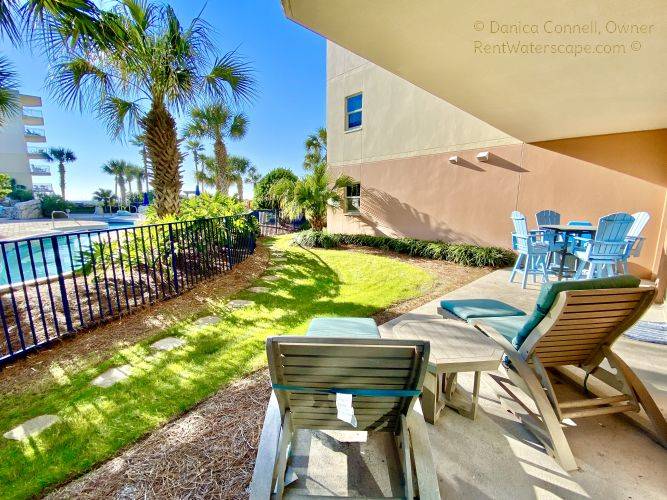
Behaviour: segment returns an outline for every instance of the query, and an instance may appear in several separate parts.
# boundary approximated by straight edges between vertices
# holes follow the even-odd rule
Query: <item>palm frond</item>
[[[6,119],[19,113],[21,108],[19,100],[17,77],[12,64],[4,56],[0,56],[0,125],[4,124]]]
[[[204,90],[210,98],[227,100],[231,97],[234,102],[238,103],[242,101],[248,102],[252,102],[257,95],[255,78],[253,76],[251,66],[236,54],[236,51],[231,51],[220,58],[216,59],[212,68],[208,75],[206,75]]]
[[[136,129],[141,115],[141,110],[137,102],[126,101],[118,97],[109,97],[102,105],[100,111],[100,116],[106,123],[108,132],[114,137],[119,137],[126,131],[130,132]]]

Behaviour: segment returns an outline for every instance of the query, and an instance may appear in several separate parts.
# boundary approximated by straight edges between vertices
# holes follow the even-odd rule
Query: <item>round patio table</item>
[[[558,275],[558,281],[562,280],[564,268],[565,258],[567,254],[568,242],[570,235],[577,236],[586,233],[590,233],[595,234],[597,230],[597,226],[589,225],[571,225],[549,224],[539,226],[540,229],[548,229],[552,230],[558,234],[562,234],[564,243],[562,250],[559,252],[561,255],[561,260]]]

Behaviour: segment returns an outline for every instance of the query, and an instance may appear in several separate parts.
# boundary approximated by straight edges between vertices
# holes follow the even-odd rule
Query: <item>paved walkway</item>
[[[637,498],[663,498],[667,489],[667,451],[655,443],[642,432],[619,417],[605,416],[580,419],[566,433],[581,470],[573,473],[566,472],[546,453],[538,440],[501,406],[491,374],[483,374],[480,402],[476,420],[472,421],[447,408],[435,426],[428,425],[442,498],[569,498],[573,499],[596,498],[618,499]],[[343,443],[330,433],[308,433],[300,431],[294,455],[295,470],[300,479],[289,491],[288,497],[304,493],[324,495],[336,494],[400,495],[400,486],[390,484],[388,470],[395,468],[395,458],[388,449],[386,437],[380,436],[367,441],[364,433],[354,433]],[[667,404],[667,347],[620,338],[614,348],[642,378],[664,412]],[[509,271],[499,270],[445,295],[449,298],[487,297],[502,300],[530,312],[539,291],[539,285],[531,285],[523,292],[519,285],[508,284]],[[435,316],[439,299],[417,308],[409,314]],[[655,321],[664,320],[662,307],[654,307],[644,319]],[[405,318],[405,314],[379,327],[384,336],[389,336],[392,326]],[[459,381],[466,391],[472,391],[472,374],[460,374]]]

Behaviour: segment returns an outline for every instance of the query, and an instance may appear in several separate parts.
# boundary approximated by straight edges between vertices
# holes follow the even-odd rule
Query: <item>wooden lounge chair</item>
[[[250,499],[282,498],[285,486],[285,476],[292,438],[297,429],[390,432],[395,435],[401,467],[405,498],[439,499],[438,485],[425,424],[418,402],[429,356],[429,342],[358,338],[281,337],[268,338],[266,345],[273,391],[266,414],[250,489]],[[336,397],[338,393],[353,394],[353,408],[358,422],[357,427],[337,418]]]
[[[644,385],[630,368],[612,349],[613,342],[640,318],[652,302],[656,291],[654,287],[638,287],[639,280],[631,276],[622,276],[613,278],[554,284],[545,286],[532,315],[497,318],[472,318],[471,323],[499,343],[505,350],[507,371],[511,382],[533,399],[537,410],[520,415],[523,422],[540,440],[566,470],[575,470],[577,465],[562,428],[563,420],[597,415],[622,413],[646,430],[658,442],[667,448],[667,422]],[[583,388],[585,392],[598,397],[560,402],[550,380],[554,373]],[[610,288],[589,288],[593,284],[607,281]],[[617,373],[613,373],[600,364],[605,360]],[[515,401],[521,401],[517,394],[511,393],[511,388],[505,387]],[[627,287],[618,287],[625,280]],[[567,287],[580,287],[580,289],[564,289]]]

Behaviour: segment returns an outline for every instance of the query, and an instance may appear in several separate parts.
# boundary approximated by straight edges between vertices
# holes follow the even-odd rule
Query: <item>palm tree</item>
[[[234,114],[223,102],[200,107],[196,107],[191,110],[191,119],[186,128],[185,136],[196,138],[208,138],[214,140],[214,155],[220,170],[224,172],[228,167],[228,156],[225,142],[225,138],[240,139],[247,133],[248,118],[242,113]],[[218,191],[227,194],[231,181],[230,175],[223,175],[225,182],[230,181]]]
[[[295,181],[288,178],[282,178],[271,187],[269,191],[270,195],[279,201],[281,209],[290,217],[297,218],[303,213],[313,229],[320,232],[326,225],[327,206],[338,207],[342,201],[340,190],[355,183],[354,179],[346,175],[342,175],[333,182],[326,168],[326,163],[313,166],[313,171],[302,178]]]
[[[12,64],[4,56],[0,56],[0,126],[4,125],[6,118],[13,116],[18,113],[20,109],[17,78]]]
[[[182,183],[180,167],[182,160],[173,112],[181,110],[204,98],[226,101],[250,100],[254,95],[254,81],[248,66],[233,51],[219,57],[210,36],[211,26],[198,15],[188,26],[182,26],[171,6],[152,2],[123,0],[111,11],[100,10],[85,31],[65,19],[57,23],[57,32],[60,42],[60,60],[54,65],[50,79],[51,92],[67,106],[88,108],[98,112],[113,136],[120,136],[128,125],[139,124],[144,135],[148,162],[151,168],[156,210],[158,217],[178,213]]]
[[[124,205],[126,201],[126,185],[125,185],[127,173],[133,166],[124,160],[111,160],[102,166],[102,170],[103,172],[113,176],[115,181],[115,195],[118,199],[118,192],[120,189],[120,202]]]
[[[143,134],[137,134],[139,135],[134,135],[130,141],[131,144],[140,148],[141,152],[143,171],[142,179],[148,181],[149,177],[148,164],[146,151],[145,138]],[[143,187],[140,182],[142,180],[138,179],[138,191],[140,194],[143,190]],[[148,183],[146,186],[146,192],[148,192]]]
[[[137,193],[141,193],[143,189],[142,186],[142,182],[144,179],[144,171],[141,167],[134,165],[129,165],[126,175],[128,183],[128,188],[132,180],[136,182]],[[130,189],[130,195],[131,193],[131,187]]]
[[[245,180],[246,183],[252,184],[254,190],[255,185],[262,179],[262,176],[254,165],[251,165],[248,169],[246,173]]]
[[[305,143],[306,152],[303,165],[305,170],[312,170],[315,166],[326,162],[327,158],[327,133],[326,129],[321,127],[315,133],[308,136]]]
[[[111,206],[112,200],[116,197],[110,189],[100,188],[93,193],[93,200],[102,202],[103,206],[106,205]]]
[[[60,182],[60,189],[62,198],[65,199],[65,186],[66,184],[65,179],[66,173],[65,164],[74,162],[77,159],[73,151],[66,148],[59,147],[57,148],[49,148],[47,155],[47,161],[57,161],[58,163]]]
[[[225,195],[229,194],[225,189],[226,187],[227,191],[231,181],[227,178],[228,174],[227,169],[221,169],[216,159],[208,155],[200,154],[199,157],[201,164],[201,170],[198,171],[195,178],[205,186],[215,187],[216,192]]]
[[[228,169],[229,177],[236,183],[237,191],[237,196],[242,202],[243,198],[243,184],[246,180],[248,173],[253,166],[251,165],[250,160],[244,157],[236,156],[229,156],[228,161]]]
[[[195,167],[195,179],[198,186],[199,184],[198,176],[199,168],[199,156],[204,150],[203,145],[198,140],[191,139],[186,142],[186,149],[192,153]]]

